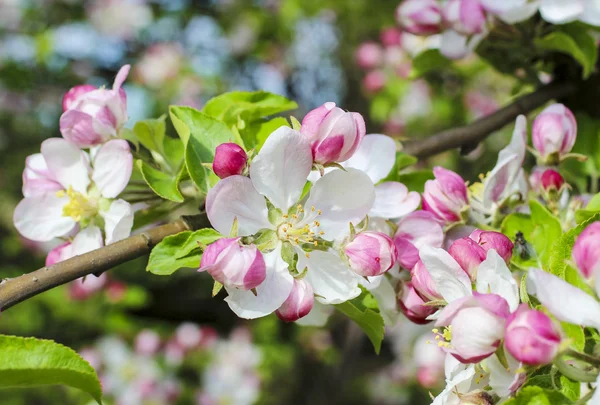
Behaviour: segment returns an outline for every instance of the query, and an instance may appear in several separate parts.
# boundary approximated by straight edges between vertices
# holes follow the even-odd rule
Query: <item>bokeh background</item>
[[[423,50],[437,46],[435,36],[425,40],[396,30],[393,12],[400,1],[386,0],[353,1],[341,0],[0,0],[0,278],[12,277],[42,267],[48,247],[19,238],[12,224],[12,211],[21,197],[21,176],[26,155],[38,152],[42,140],[60,135],[58,124],[63,93],[76,84],[110,85],[119,67],[129,62],[133,70],[124,87],[128,95],[129,128],[139,119],[163,116],[171,103],[199,108],[211,97],[229,90],[267,90],[297,101],[300,107],[292,114],[301,119],[307,111],[331,100],[346,110],[361,112],[367,122],[368,133],[381,132],[401,139],[425,137],[439,130],[464,124],[493,112],[512,97],[530,89],[525,82],[495,72],[484,60],[474,56],[421,78],[411,59]],[[423,343],[421,336],[427,331],[402,321],[387,335],[381,355],[377,356],[361,331],[342,317],[332,317],[328,329],[302,328],[280,322],[275,315],[248,323],[236,318],[221,299],[211,299],[211,279],[190,269],[165,279],[145,272],[145,258],[112,270],[100,279],[78,282],[52,290],[17,306],[0,316],[0,333],[49,338],[80,351],[99,370],[108,404],[131,405],[194,404],[410,404],[429,403],[429,390],[435,393],[443,382],[443,369],[435,349]],[[497,151],[505,144],[510,128],[495,135],[464,157],[452,151],[420,165],[446,165],[472,180],[492,166]],[[0,392],[1,405],[89,404],[87,395],[62,387]]]

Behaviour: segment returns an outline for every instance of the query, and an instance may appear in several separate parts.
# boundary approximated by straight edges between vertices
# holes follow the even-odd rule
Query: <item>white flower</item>
[[[111,140],[98,149],[90,162],[90,156],[64,139],[52,138],[42,142],[41,154],[33,155],[27,160],[35,162],[38,189],[30,182],[24,189],[26,197],[16,207],[13,217],[16,229],[26,238],[37,241],[44,242],[57,238],[65,238],[72,234],[79,226],[79,231],[72,241],[69,254],[65,255],[62,259],[87,252],[128,237],[133,223],[133,211],[129,203],[120,199],[115,199],[127,185],[132,171],[132,156],[127,142],[123,140]],[[27,165],[24,175],[30,176],[31,165]],[[57,187],[46,187],[52,183]]]
[[[472,364],[462,364],[451,355],[447,354],[445,364],[446,386],[442,392],[433,400],[432,405],[460,405],[461,401],[459,395],[467,394],[475,390],[485,388],[487,381],[487,376],[480,367]]]
[[[366,174],[357,170],[335,170],[327,174],[314,183],[307,197],[301,198],[304,187],[313,164],[309,140],[301,134],[287,127],[282,127],[271,134],[250,166],[250,178],[238,175],[231,176],[221,180],[208,194],[206,204],[207,214],[211,223],[216,230],[224,234],[229,233],[236,217],[239,236],[249,236],[270,231],[277,242],[274,249],[264,253],[267,274],[264,282],[256,288],[256,293],[225,287],[230,295],[225,299],[238,316],[249,319],[264,316],[276,310],[288,297],[293,285],[291,270],[301,272],[306,268],[305,278],[312,286],[318,302],[329,304],[340,303],[359,296],[358,278],[341,259],[338,253],[330,250],[312,250],[315,242],[330,245],[341,242],[349,232],[349,224],[361,222],[371,208],[375,197],[373,184]],[[288,263],[282,259],[282,249],[291,246],[298,258],[297,269],[289,269]],[[265,198],[272,204],[270,216]]]
[[[561,0],[540,0],[539,9],[543,19],[554,24],[562,24],[578,20],[594,26],[600,26],[600,3],[596,0],[571,0],[567,1]]]

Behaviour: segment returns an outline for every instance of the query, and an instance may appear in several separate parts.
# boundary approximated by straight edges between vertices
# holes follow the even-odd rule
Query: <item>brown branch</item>
[[[473,148],[493,132],[500,129],[514,121],[518,115],[527,113],[543,105],[550,100],[564,97],[574,92],[577,88],[576,83],[566,82],[556,82],[544,86],[534,92],[518,98],[514,102],[490,115],[480,119],[468,125],[443,131],[424,139],[404,142],[403,152],[417,157],[421,159],[456,148]]]
[[[11,279],[7,279],[0,283],[0,309],[3,311],[19,303],[40,293],[90,274],[99,274],[116,266],[142,256],[147,253],[157,244],[166,237],[187,230],[196,228],[197,224],[181,219],[171,223],[160,226],[88,253],[71,258],[48,267],[44,267],[30,273]]]

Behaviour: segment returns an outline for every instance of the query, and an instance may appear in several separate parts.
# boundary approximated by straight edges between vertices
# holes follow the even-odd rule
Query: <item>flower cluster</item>
[[[56,241],[60,244],[49,253],[46,262],[48,266],[71,257],[94,250],[128,237],[133,224],[133,210],[130,204],[119,197],[129,182],[132,171],[133,158],[127,141],[117,138],[127,118],[126,95],[121,86],[129,71],[127,64],[118,73],[112,89],[98,88],[88,85],[76,86],[67,92],[63,99],[63,113],[60,120],[60,127],[63,138],[50,138],[41,143],[41,152],[28,156],[23,174],[23,199],[14,210],[14,222],[17,229],[25,238],[39,242]]]

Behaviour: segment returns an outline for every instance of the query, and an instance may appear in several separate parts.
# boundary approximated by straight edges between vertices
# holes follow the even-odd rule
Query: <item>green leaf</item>
[[[412,64],[412,69],[409,75],[409,78],[414,79],[424,75],[432,71],[445,68],[451,65],[452,61],[441,54],[439,49],[430,49],[421,53],[414,58]]]
[[[588,220],[593,217],[598,213],[600,213],[600,192],[592,198],[585,208],[586,209],[577,210],[575,214],[575,219],[578,224]]]
[[[0,388],[20,388],[47,385],[55,385],[62,384],[82,390],[88,393],[100,404],[102,403],[102,391],[100,383],[95,371],[81,356],[71,349],[49,340],[0,335]]]
[[[572,404],[572,401],[566,397],[560,392],[555,390],[547,389],[535,386],[527,386],[518,391],[517,396],[503,403],[506,405],[564,405]]]
[[[577,351],[583,351],[585,346],[585,334],[583,329],[581,326],[572,324],[565,322],[561,322],[561,326],[564,332],[568,338],[572,340],[570,347]]]
[[[429,180],[434,179],[434,176],[432,170],[426,169],[424,170],[417,170],[407,173],[399,174],[396,180],[402,183],[411,191],[416,191],[422,193],[424,190],[425,181]]]
[[[199,267],[202,251],[199,244],[208,245],[223,237],[223,236],[214,230],[209,228],[196,231],[186,231],[173,235],[167,237],[154,247],[150,255],[147,267],[147,271],[157,275],[170,275],[180,268],[195,268]]]
[[[288,121],[282,117],[276,117],[267,121],[256,121],[249,124],[243,129],[239,130],[240,134],[245,146],[249,149],[254,149],[258,152],[266,140],[269,135],[277,129],[283,126],[289,126]]]
[[[347,316],[360,326],[362,330],[366,333],[374,347],[376,353],[379,354],[384,335],[384,321],[378,310],[377,302],[368,291],[363,289],[360,296],[350,301],[347,301],[341,304],[334,305],[338,310]]]
[[[139,121],[134,125],[133,132],[142,145],[149,150],[163,154],[163,143],[165,136],[166,128],[164,116],[158,119],[150,119]]]
[[[176,128],[182,139],[187,139],[185,149],[185,160],[189,175],[199,189],[206,193],[217,178],[212,172],[203,166],[203,163],[212,163],[214,159],[215,148],[222,143],[234,142],[242,145],[241,138],[237,136],[222,122],[190,107],[183,107],[171,106],[170,111]]]
[[[137,160],[136,164],[140,171],[144,179],[149,186],[156,194],[165,199],[175,202],[183,202],[184,198],[178,188],[178,176],[170,175],[156,169],[141,160]]]
[[[382,180],[382,182],[391,181],[399,181],[400,171],[405,168],[414,165],[419,160],[415,157],[402,152],[396,152],[396,159],[393,167],[387,177]]]
[[[542,50],[553,51],[567,54],[573,57],[583,68],[583,77],[587,78],[593,70],[597,57],[595,41],[589,33],[575,25],[568,27],[563,27],[561,31],[555,31],[542,38],[534,39],[534,45]]]
[[[296,103],[282,96],[264,91],[257,91],[255,92],[228,92],[213,98],[207,102],[202,111],[206,114],[222,121],[228,124],[237,124],[239,120],[251,122],[263,117],[269,116],[286,111],[295,109],[298,107]]]
[[[577,381],[574,381],[563,375],[560,375],[559,382],[560,380],[560,391],[564,396],[573,401],[579,400],[580,396],[580,389],[581,383]]]

